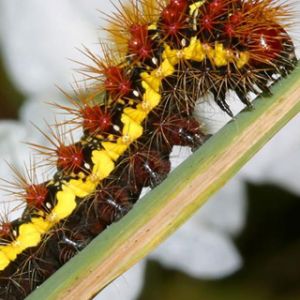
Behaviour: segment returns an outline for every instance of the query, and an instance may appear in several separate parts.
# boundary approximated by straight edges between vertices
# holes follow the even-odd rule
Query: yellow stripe
[[[37,246],[42,241],[42,236],[52,228],[57,223],[71,215],[76,207],[76,197],[83,198],[94,192],[100,181],[109,176],[115,167],[115,161],[127,150],[129,146],[143,134],[143,128],[142,123],[153,109],[158,106],[161,100],[161,96],[160,92],[163,79],[172,75],[175,71],[175,66],[182,60],[188,60],[200,62],[208,58],[214,66],[219,67],[224,66],[230,63],[235,63],[238,68],[242,68],[249,60],[249,54],[246,52],[234,52],[225,48],[222,44],[216,42],[214,47],[201,43],[196,37],[192,37],[189,46],[179,50],[173,50],[167,44],[162,55],[163,60],[160,66],[149,73],[144,71],[140,74],[142,86],[145,90],[140,103],[134,108],[129,106],[125,107],[121,116],[121,120],[123,124],[122,136],[115,142],[101,142],[103,150],[93,150],[91,159],[94,165],[91,174],[87,176],[82,175],[80,179],[72,179],[62,184],[62,190],[57,192],[56,197],[57,203],[51,212],[47,215],[42,211],[37,213],[43,217],[37,218],[32,218],[30,222],[19,226],[19,234],[15,241],[10,244],[0,247],[0,271],[5,269],[11,261],[14,261],[18,255],[28,248]],[[197,5],[201,5],[201,0]]]
[[[189,13],[191,17],[194,13],[196,11],[203,5],[205,1],[201,0],[203,1],[199,1],[195,3],[194,3],[189,6],[190,10]]]

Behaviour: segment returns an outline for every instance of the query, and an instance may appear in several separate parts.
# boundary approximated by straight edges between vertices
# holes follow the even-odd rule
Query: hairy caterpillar
[[[117,15],[110,20],[113,25],[109,31],[117,38],[121,58],[105,50],[106,59],[101,59],[90,52],[86,53],[94,62],[94,66],[86,69],[94,81],[88,93],[73,111],[83,128],[84,134],[81,140],[70,145],[64,145],[61,140],[54,138],[53,149],[37,148],[42,152],[48,152],[57,155],[56,163],[58,171],[52,179],[43,183],[28,182],[19,176],[23,192],[19,193],[27,204],[22,218],[2,224],[0,257],[1,275],[1,293],[8,299],[20,299],[41,283],[107,226],[124,215],[138,198],[142,188],[159,184],[170,170],[169,155],[173,145],[186,145],[196,149],[206,138],[199,123],[192,115],[196,100],[210,91],[214,95],[216,103],[231,116],[231,110],[225,99],[227,90],[234,90],[244,104],[251,105],[247,97],[248,92],[268,92],[268,82],[274,80],[273,75],[284,76],[290,72],[296,63],[293,44],[284,28],[284,18],[288,16],[288,11],[274,1],[157,1],[131,2],[130,7],[121,6],[121,18]],[[101,104],[97,100],[103,92],[105,96]]]

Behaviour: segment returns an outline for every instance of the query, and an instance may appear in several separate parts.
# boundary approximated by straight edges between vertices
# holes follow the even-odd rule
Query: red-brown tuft
[[[273,26],[269,28],[259,28],[250,34],[248,42],[249,48],[253,59],[261,62],[271,60],[277,57],[282,52],[284,39],[287,39],[283,35],[281,28]]]
[[[85,106],[81,109],[81,113],[83,120],[82,124],[83,126],[84,131],[91,135],[99,134],[108,132],[112,124],[111,120],[111,116],[108,112],[104,112],[99,105],[95,105],[93,106]]]
[[[58,169],[60,169],[66,172],[78,172],[83,166],[84,162],[84,158],[83,151],[81,147],[77,145],[68,145],[70,146],[61,145],[57,150],[57,165]]]
[[[146,59],[151,57],[152,51],[152,47],[151,40],[148,34],[148,30],[147,25],[145,25],[133,24],[130,28],[130,33],[131,37],[128,42],[128,49],[130,53],[136,55],[138,60],[144,61]]]
[[[43,184],[31,184],[26,187],[25,192],[26,192],[25,197],[26,201],[30,207],[33,207],[39,209],[42,207],[46,200],[47,199],[48,191],[47,187]]]
[[[123,69],[119,67],[115,66],[111,66],[104,69],[103,72],[106,78],[104,82],[104,84],[106,91],[110,94],[114,101],[129,94],[132,90],[132,84],[131,82],[125,74]]]
[[[162,21],[162,27],[167,37],[175,38],[179,40],[179,36],[178,36],[181,30],[185,28],[186,24],[186,13],[185,13],[188,6],[188,2],[185,0],[172,0],[162,11],[161,15]]]
[[[7,222],[5,222],[1,224],[0,227],[0,238],[5,238],[9,237],[9,236],[11,232],[12,227],[11,223]]]

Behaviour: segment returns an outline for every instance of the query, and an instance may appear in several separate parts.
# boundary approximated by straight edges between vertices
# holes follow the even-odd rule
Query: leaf
[[[40,287],[33,292],[27,299],[31,300],[48,299],[89,299],[113,280],[120,275],[145,256],[179,227],[185,221],[215,192],[220,188],[283,126],[300,111],[300,66],[287,78],[279,81],[272,89],[274,96],[266,98],[261,97],[254,101],[254,110],[245,110],[210,139],[197,151],[170,174],[166,180],[137,203],[134,208],[120,221],[112,225],[94,240],[80,253],[59,270]]]

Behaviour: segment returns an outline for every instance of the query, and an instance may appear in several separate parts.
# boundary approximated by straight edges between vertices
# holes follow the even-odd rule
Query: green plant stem
[[[145,256],[172,233],[196,211],[213,193],[219,189],[281,128],[300,111],[300,68],[299,67],[286,79],[279,81],[272,89],[274,96],[266,98],[261,97],[254,102],[254,109],[241,112],[234,121],[232,121],[206,142],[202,147],[171,173],[167,179],[135,205],[134,209],[118,222],[112,225],[93,241],[79,254],[57,272],[39,288],[29,296],[27,300],[48,299],[89,299],[114,279],[120,275]]]

